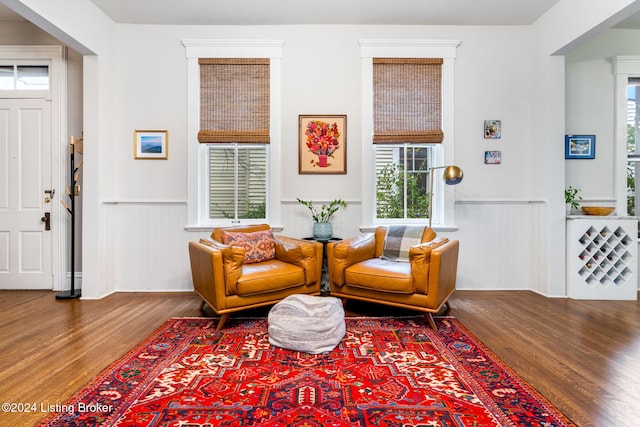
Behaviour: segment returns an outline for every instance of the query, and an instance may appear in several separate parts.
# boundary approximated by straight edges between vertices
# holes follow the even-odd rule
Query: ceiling
[[[398,25],[529,25],[561,0],[357,0],[326,0],[315,2],[295,0],[188,0],[90,0],[117,23],[179,25],[272,25],[327,24]],[[24,19],[0,3],[0,21],[19,21]],[[632,18],[616,26],[622,28],[640,28],[640,20]]]
[[[430,25],[480,25],[529,24],[560,0],[557,0],[417,0],[326,0],[315,2],[300,0],[189,0],[178,3],[173,0],[91,0],[117,22],[128,23],[165,24],[276,25],[299,24],[388,24],[409,25],[413,24]]]
[[[355,0],[326,0],[315,2],[295,0],[184,0],[179,2],[172,0],[91,0],[117,23],[183,25],[277,25],[300,24],[369,24],[392,25],[529,25],[560,0],[554,0]],[[22,19],[0,4],[0,20],[18,20]]]

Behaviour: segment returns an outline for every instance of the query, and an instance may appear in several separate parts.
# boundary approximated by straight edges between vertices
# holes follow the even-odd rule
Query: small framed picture
[[[134,133],[134,159],[168,159],[168,131],[164,130],[136,130]]]
[[[485,151],[484,159],[484,163],[487,164],[501,164],[501,151]]]
[[[299,174],[347,174],[346,144],[347,115],[299,115]]]
[[[484,139],[497,139],[501,138],[501,120],[484,120]]]
[[[595,135],[565,135],[565,159],[595,159]]]

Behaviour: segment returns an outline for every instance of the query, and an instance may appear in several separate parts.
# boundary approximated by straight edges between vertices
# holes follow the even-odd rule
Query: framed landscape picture
[[[347,115],[299,115],[299,174],[346,174],[347,167],[346,158],[346,137]]]
[[[136,130],[134,133],[134,159],[168,159],[168,131],[164,130]]]
[[[595,135],[565,135],[565,159],[595,159]]]

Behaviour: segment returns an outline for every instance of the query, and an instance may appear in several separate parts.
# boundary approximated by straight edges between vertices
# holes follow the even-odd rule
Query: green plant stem
[[[319,208],[313,205],[312,201],[306,201],[299,198],[296,198],[297,201],[308,208],[310,211],[314,222],[323,222],[325,223],[329,221],[333,214],[337,212],[341,207],[346,207],[347,203],[341,199],[336,199],[331,201],[329,205],[324,204]]]

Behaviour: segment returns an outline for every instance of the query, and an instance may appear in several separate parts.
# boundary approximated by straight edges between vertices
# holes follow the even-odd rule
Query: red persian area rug
[[[379,426],[398,427],[473,426],[573,426],[571,422],[538,393],[523,381],[455,319],[450,317],[436,318],[437,332],[429,328],[423,317],[391,318],[354,318],[346,317],[347,332],[341,344],[330,353],[314,355],[275,348],[269,344],[267,319],[230,319],[223,331],[215,332],[217,319],[199,318],[178,318],[170,320],[139,345],[99,375],[96,379],[38,425],[43,426],[299,426]]]

